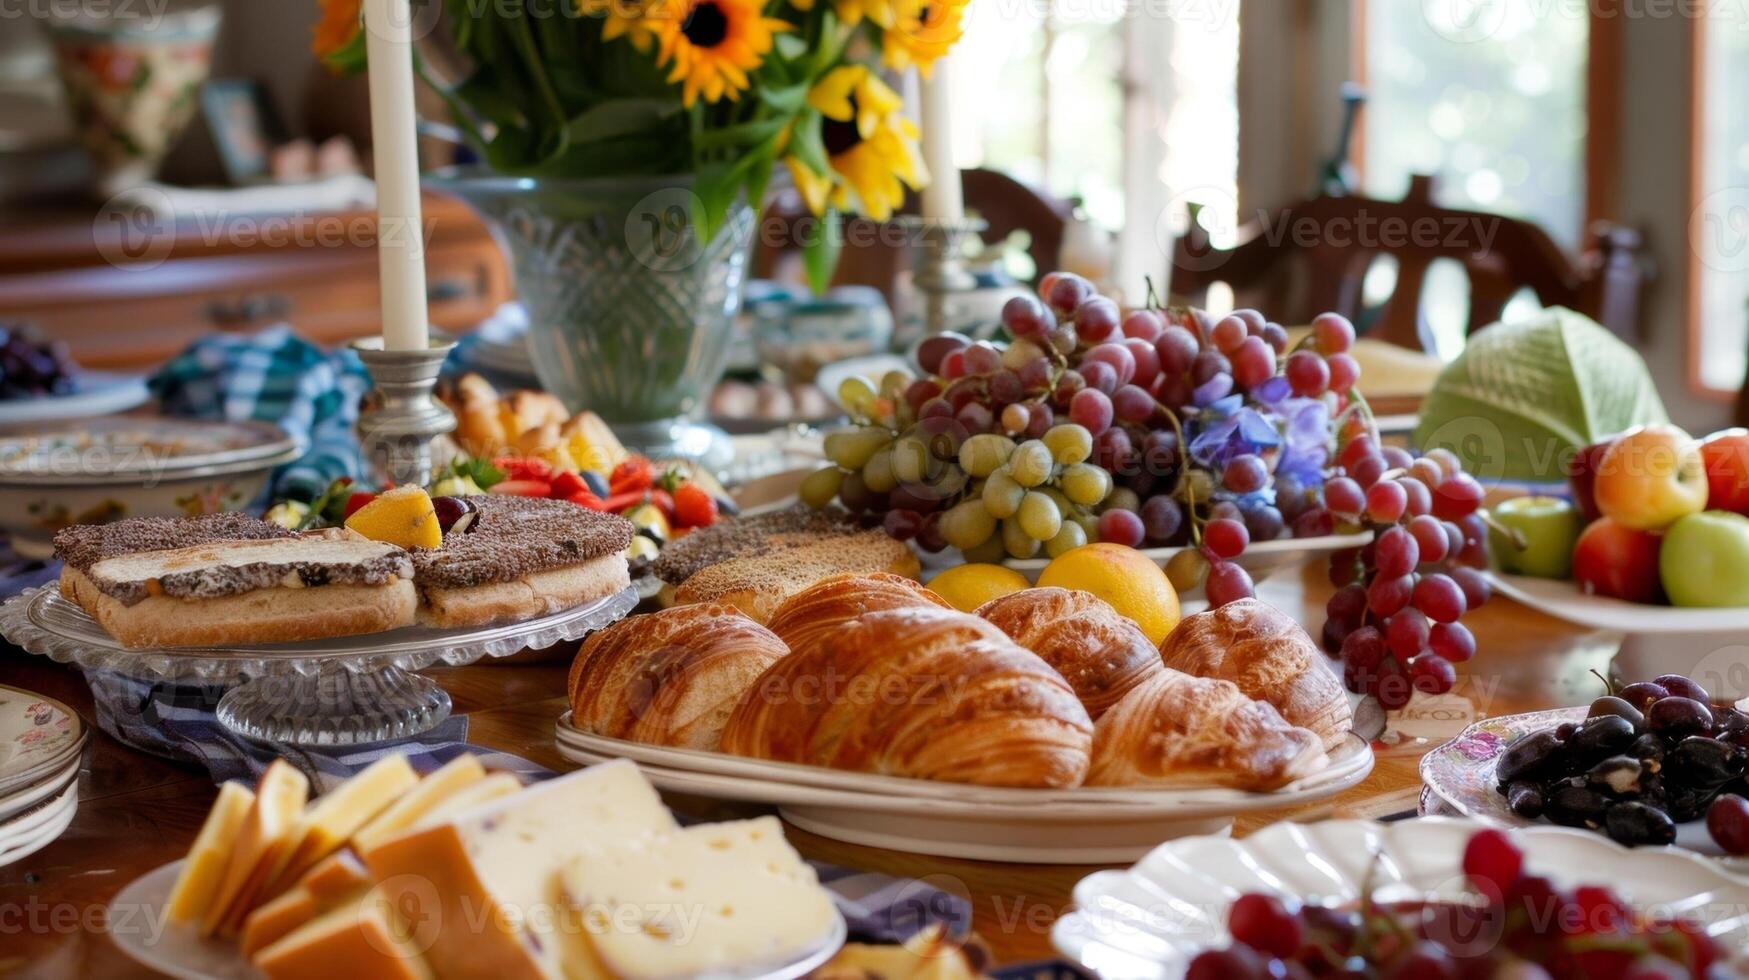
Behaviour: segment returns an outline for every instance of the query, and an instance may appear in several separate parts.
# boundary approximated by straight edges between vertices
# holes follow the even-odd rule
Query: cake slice
[[[125,521],[57,536],[57,552],[64,562],[60,588],[118,641],[131,648],[240,645],[294,641],[375,632],[413,624],[417,601],[410,558],[399,548],[340,531],[301,535],[267,533],[252,520],[189,519],[184,521]]]
[[[420,619],[437,627],[453,627],[526,620],[590,602],[626,589],[630,580],[624,553],[634,527],[622,518],[561,500],[485,495],[464,498],[472,518],[454,521],[439,548],[413,550],[412,556],[421,604]]]

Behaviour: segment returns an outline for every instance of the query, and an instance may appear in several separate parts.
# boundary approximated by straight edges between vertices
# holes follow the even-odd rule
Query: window
[[[1749,84],[1749,31],[1740,20],[1709,21],[1704,17],[1697,21],[1698,52],[1697,163],[1699,182],[1688,229],[1693,259],[1696,304],[1690,315],[1696,326],[1690,347],[1691,376],[1703,388],[1735,392],[1744,384],[1746,352],[1749,347],[1749,116],[1742,111],[1741,94]]]

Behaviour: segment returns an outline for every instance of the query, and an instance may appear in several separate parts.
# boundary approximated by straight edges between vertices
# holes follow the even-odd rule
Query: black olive
[[[1500,757],[1497,766],[1497,778],[1501,784],[1509,784],[1546,768],[1552,769],[1561,743],[1553,730],[1544,730],[1522,736],[1510,743]]]
[[[1699,786],[1685,782],[1668,781],[1663,782],[1663,799],[1660,808],[1679,824],[1703,818],[1710,805],[1718,794],[1716,786]]]
[[[1618,796],[1638,795],[1641,790],[1640,780],[1643,773],[1642,763],[1632,756],[1620,755],[1610,757],[1598,763],[1589,770],[1586,777],[1587,782],[1592,788]]]
[[[1506,789],[1507,806],[1515,815],[1528,819],[1536,819],[1542,815],[1544,808],[1544,792],[1542,787],[1533,782],[1521,780],[1513,783]]]
[[[1572,755],[1574,764],[1587,767],[1598,759],[1622,753],[1638,738],[1634,726],[1625,718],[1618,715],[1604,715],[1588,719],[1566,743],[1566,748]]]
[[[1713,716],[1713,731],[1716,737],[1738,732],[1749,731],[1749,714],[1730,706],[1716,706],[1711,709]]]
[[[1655,733],[1647,733],[1638,737],[1629,748],[1627,753],[1637,758],[1655,771],[1660,766],[1670,746],[1668,741]]]
[[[1744,772],[1744,749],[1704,736],[1694,736],[1683,740],[1668,753],[1664,765],[1670,778],[1699,786],[1718,787]]]
[[[1647,724],[1650,729],[1671,738],[1682,738],[1690,735],[1705,734],[1711,731],[1713,720],[1710,709],[1704,703],[1685,697],[1671,696],[1654,703],[1647,712]]]
[[[1588,718],[1594,718],[1609,715],[1619,716],[1627,720],[1637,729],[1644,727],[1645,721],[1643,713],[1622,698],[1614,696],[1603,696],[1593,702],[1589,711]]]
[[[1676,833],[1676,826],[1669,815],[1655,808],[1639,802],[1621,802],[1610,807],[1605,818],[1605,826],[1609,837],[1618,843],[1628,846],[1661,846],[1673,843]]]
[[[1566,826],[1595,828],[1602,825],[1606,812],[1612,803],[1600,793],[1585,787],[1561,786],[1548,795],[1545,801],[1545,813],[1552,822]]]

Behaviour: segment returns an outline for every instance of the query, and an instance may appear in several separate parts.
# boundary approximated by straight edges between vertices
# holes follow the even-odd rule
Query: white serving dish
[[[78,785],[76,779],[63,787],[60,793],[47,802],[0,826],[0,866],[12,863],[38,851],[59,837],[70,825],[76,813],[78,801]]]
[[[1075,910],[1056,921],[1052,942],[1065,957],[1110,980],[1167,980],[1183,976],[1185,965],[1200,950],[1230,943],[1225,924],[1228,905],[1242,893],[1263,892],[1333,905],[1357,903],[1370,873],[1375,896],[1385,901],[1450,900],[1465,894],[1460,862],[1466,841],[1482,825],[1449,818],[1427,818],[1390,823],[1349,820],[1273,824],[1244,839],[1197,837],[1166,842],[1128,870],[1096,872],[1074,887]],[[1674,848],[1629,850],[1593,833],[1548,826],[1510,831],[1533,873],[1549,876],[1561,889],[1595,883],[1611,885],[1633,907],[1695,912],[1728,955],[1733,976],[1749,970],[1749,918],[1741,912],[1749,901],[1749,882],[1733,878],[1709,862]]]
[[[564,757],[585,766],[621,757],[634,760],[658,788],[718,799],[775,805],[795,826],[826,837],[869,846],[961,858],[1045,864],[1102,863],[1131,860],[1164,839],[1186,835],[1224,832],[1238,813],[1291,806],[1326,798],[1362,781],[1373,768],[1371,747],[1353,735],[1322,771],[1273,793],[1253,793],[1216,787],[1172,789],[1098,788],[1043,790],[965,785],[858,773],[627,742],[584,733],[572,726],[568,712],[557,723],[557,748]]]
[[[144,404],[151,396],[144,377],[97,371],[81,371],[73,377],[74,391],[64,394],[0,400],[0,426],[35,425],[125,412]]]
[[[1551,826],[1546,821],[1525,819],[1511,812],[1504,797],[1494,790],[1498,757],[1512,741],[1521,736],[1586,718],[1589,708],[1575,707],[1497,717],[1477,722],[1453,739],[1421,757],[1420,772],[1424,785],[1459,814],[1492,825],[1509,828]],[[1749,874],[1749,858],[1730,857],[1713,841],[1702,820],[1678,824],[1676,846],[1713,859],[1738,874]]]
[[[1683,608],[1635,603],[1582,593],[1573,582],[1491,572],[1488,577],[1498,592],[1540,612],[1582,627],[1620,632],[1626,635],[1614,663],[1618,675],[1631,682],[1671,673],[1692,677],[1718,699],[1735,701],[1749,696],[1749,647],[1744,642],[1749,633],[1749,608]]]
[[[128,884],[113,898],[108,907],[111,937],[122,952],[140,964],[180,980],[260,980],[261,974],[245,961],[236,942],[203,938],[189,928],[165,923],[162,912],[183,862],[178,860],[150,871]],[[818,948],[796,961],[777,968],[716,976],[714,980],[789,980],[806,975],[833,958],[847,939],[847,927],[841,916],[834,916],[834,930]]]
[[[82,762],[81,758],[75,756],[64,767],[38,782],[24,787],[6,796],[0,797],[0,836],[4,835],[7,821],[20,816],[46,799],[59,794],[70,784],[76,782]]]
[[[129,517],[196,515],[243,508],[261,495],[273,470],[302,456],[302,448],[275,425],[256,422],[231,423],[162,418],[113,417],[16,429],[0,437],[0,530],[9,536],[14,550],[24,557],[43,558],[52,554],[54,532],[73,523],[105,523]]]

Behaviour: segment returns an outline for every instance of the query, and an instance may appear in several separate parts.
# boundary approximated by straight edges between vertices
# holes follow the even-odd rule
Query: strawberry
[[[688,483],[680,486],[673,492],[674,504],[674,519],[677,524],[688,527],[708,527],[718,519],[719,505],[715,498],[707,491],[695,484]]]
[[[507,481],[526,480],[550,481],[553,476],[553,469],[550,463],[544,459],[533,457],[498,457],[493,460],[493,465],[507,474]]]
[[[642,491],[628,491],[613,494],[604,500],[604,509],[615,514],[621,513],[630,508],[644,502],[646,494]]]
[[[648,496],[651,503],[655,505],[668,519],[673,520],[675,504],[673,495],[667,490],[660,487],[651,488]]]
[[[344,507],[343,516],[348,519],[358,510],[375,499],[377,495],[373,493],[361,491],[357,491],[350,494]]]
[[[588,490],[584,490],[568,497],[569,501],[576,505],[597,511],[607,511],[606,501]]]
[[[551,492],[553,497],[568,499],[578,493],[588,491],[589,487],[580,475],[574,472],[560,472],[554,476],[551,482]]]
[[[609,481],[611,492],[615,495],[630,492],[647,490],[652,486],[655,476],[652,464],[642,457],[632,456],[623,461],[615,467],[610,476]]]
[[[552,486],[548,481],[532,479],[507,479],[494,484],[488,491],[493,494],[543,498],[552,496]]]

